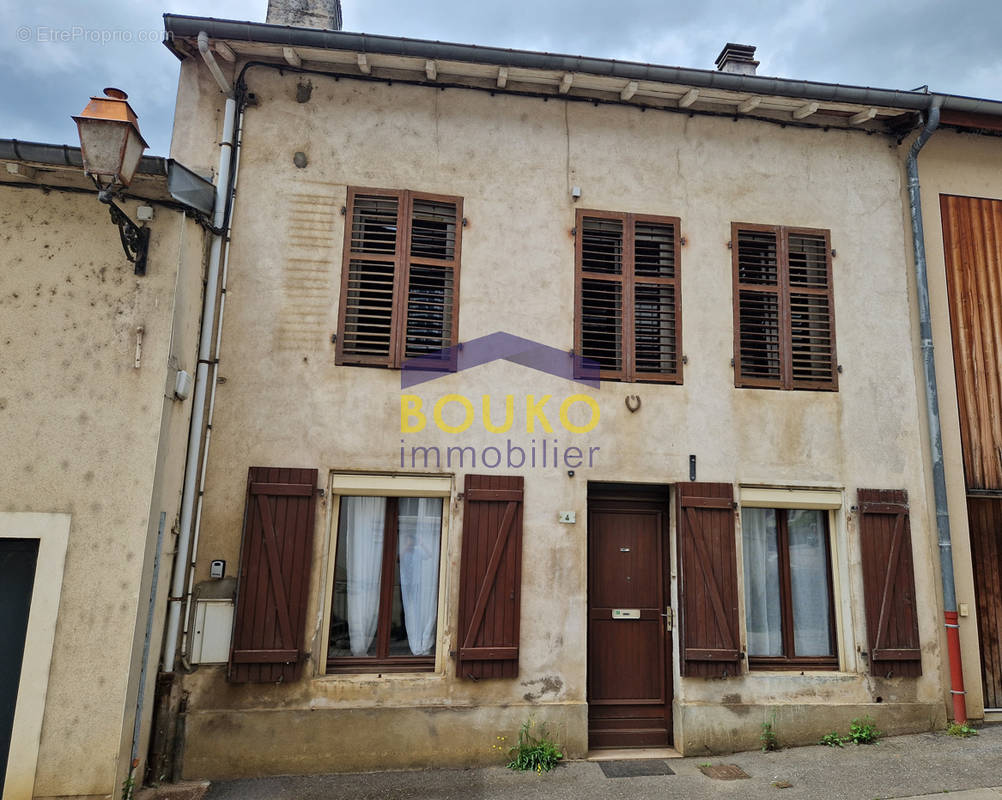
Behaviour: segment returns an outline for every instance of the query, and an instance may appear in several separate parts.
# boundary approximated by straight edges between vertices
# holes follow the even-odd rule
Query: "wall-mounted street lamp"
[[[113,200],[115,195],[130,184],[147,144],[140,134],[136,115],[128,103],[126,93],[116,88],[105,88],[103,97],[93,97],[79,116],[72,117],[78,127],[84,170],[94,181],[98,189],[100,201],[108,205],[112,220],[118,227],[123,248],[129,261],[134,264],[135,275],[145,275],[150,229],[136,225]]]

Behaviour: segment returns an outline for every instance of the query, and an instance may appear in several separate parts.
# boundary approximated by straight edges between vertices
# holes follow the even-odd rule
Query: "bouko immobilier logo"
[[[501,359],[598,390],[600,384],[598,363],[575,354],[504,332],[497,332],[403,362],[401,374],[400,419],[400,468],[525,469],[573,469],[593,467],[601,448],[576,438],[594,431],[600,420],[600,407],[593,396],[581,392],[579,386],[562,398],[551,394],[502,391],[473,397],[453,392],[429,397],[424,385],[450,375]],[[429,436],[440,442],[442,433],[456,437],[455,444],[434,444]],[[573,444],[567,443],[567,436],[573,437]]]

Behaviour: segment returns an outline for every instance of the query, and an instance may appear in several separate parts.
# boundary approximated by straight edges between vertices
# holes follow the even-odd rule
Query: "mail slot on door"
[[[612,609],[612,619],[640,619],[640,609]]]

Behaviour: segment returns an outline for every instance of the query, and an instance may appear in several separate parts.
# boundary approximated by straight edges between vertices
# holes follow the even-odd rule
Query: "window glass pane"
[[[794,649],[797,656],[832,656],[829,585],[828,573],[829,565],[824,516],[825,512],[817,510],[789,510],[788,521],[794,640]]]
[[[376,656],[376,634],[379,608],[386,498],[376,497],[341,497],[335,565],[328,657],[363,656]]]
[[[390,655],[431,655],[435,653],[442,504],[442,498],[399,498],[398,539],[390,639]]]
[[[777,523],[775,509],[746,508],[741,511],[745,589],[746,617],[749,656],[783,656]]]

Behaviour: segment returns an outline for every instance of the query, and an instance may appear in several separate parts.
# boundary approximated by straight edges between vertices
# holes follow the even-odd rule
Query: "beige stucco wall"
[[[72,795],[111,796],[119,791],[129,759],[141,649],[148,610],[152,557],[160,511],[167,514],[151,671],[155,677],[163,604],[167,595],[180,477],[191,402],[173,401],[174,367],[194,372],[195,345],[201,289],[202,230],[174,210],[155,208],[147,276],[137,277],[123,255],[117,231],[95,195],[5,187],[0,190],[0,412],[0,512],[60,512],[72,515],[34,790],[37,797]],[[140,756],[144,759],[153,688],[148,688]],[[135,367],[137,326],[144,329],[140,368]],[[134,219],[136,203],[125,205]]]
[[[968,714],[976,718],[982,716],[984,710],[973,574],[968,522],[963,460],[947,284],[940,199],[941,194],[1002,199],[1002,172],[998,167],[1002,154],[1002,142],[996,137],[957,133],[951,129],[944,129],[933,135],[919,156],[919,164],[938,390],[940,402],[944,460],[958,602],[969,607],[970,615],[959,619]]]
[[[808,130],[618,107],[314,77],[310,103],[295,102],[296,77],[255,69],[247,80],[260,102],[245,115],[220,374],[197,576],[207,578],[209,559],[224,558],[236,575],[247,468],[256,465],[390,471],[400,468],[400,373],[335,365],[331,334],[336,331],[347,186],[421,190],[464,197],[459,339],[468,340],[503,329],[567,351],[573,346],[573,185],[582,187],[579,207],[680,216],[687,244],[682,253],[683,350],[688,356],[684,386],[606,383],[596,391],[501,361],[416,387],[426,410],[445,393],[501,397],[552,394],[551,412],[566,395],[586,391],[601,406],[601,423],[587,435],[554,434],[562,443],[601,447],[592,469],[526,471],[520,678],[476,684],[455,680],[451,660],[435,675],[315,676],[316,658],[306,665],[304,680],[285,686],[227,685],[220,667],[203,667],[190,676],[186,773],[191,777],[400,765],[429,720],[411,709],[470,709],[470,713],[434,717],[466,746],[445,759],[455,764],[491,760],[490,744],[532,711],[565,727],[569,753],[580,756],[586,740],[586,501],[588,480],[670,483],[687,480],[689,454],[697,455],[699,480],[746,484],[831,487],[843,491],[843,507],[834,512],[842,669],[838,673],[741,675],[720,682],[679,678],[675,667],[676,743],[688,749],[745,746],[771,706],[796,708],[798,723],[777,731],[784,743],[809,740],[830,729],[832,704],[869,712],[890,731],[939,725],[943,716],[934,537],[930,533],[910,314],[900,152],[890,139],[853,132]],[[834,302],[841,373],[838,393],[741,390],[733,387],[730,222],[736,221],[829,228],[834,249]],[[923,657],[923,677],[908,681],[871,678],[856,651],[867,649],[854,503],[857,487],[909,490]],[[218,102],[189,63],[183,70],[178,109],[185,109],[184,130],[175,134],[175,156],[196,161],[217,136]],[[454,649],[462,509],[453,497],[439,651]],[[307,648],[318,651],[330,518],[327,498],[319,503]],[[383,743],[369,759],[343,738],[298,739],[288,746],[274,734],[276,719],[328,731],[334,718]],[[428,429],[406,437],[406,445],[502,445],[478,423],[461,437]],[[528,444],[523,412],[517,413],[513,441]],[[632,415],[623,402],[630,393],[642,397],[642,409]],[[576,525],[557,524],[561,510],[577,511]],[[292,165],[296,150],[309,156],[305,170]],[[320,231],[300,239],[304,222]]]

